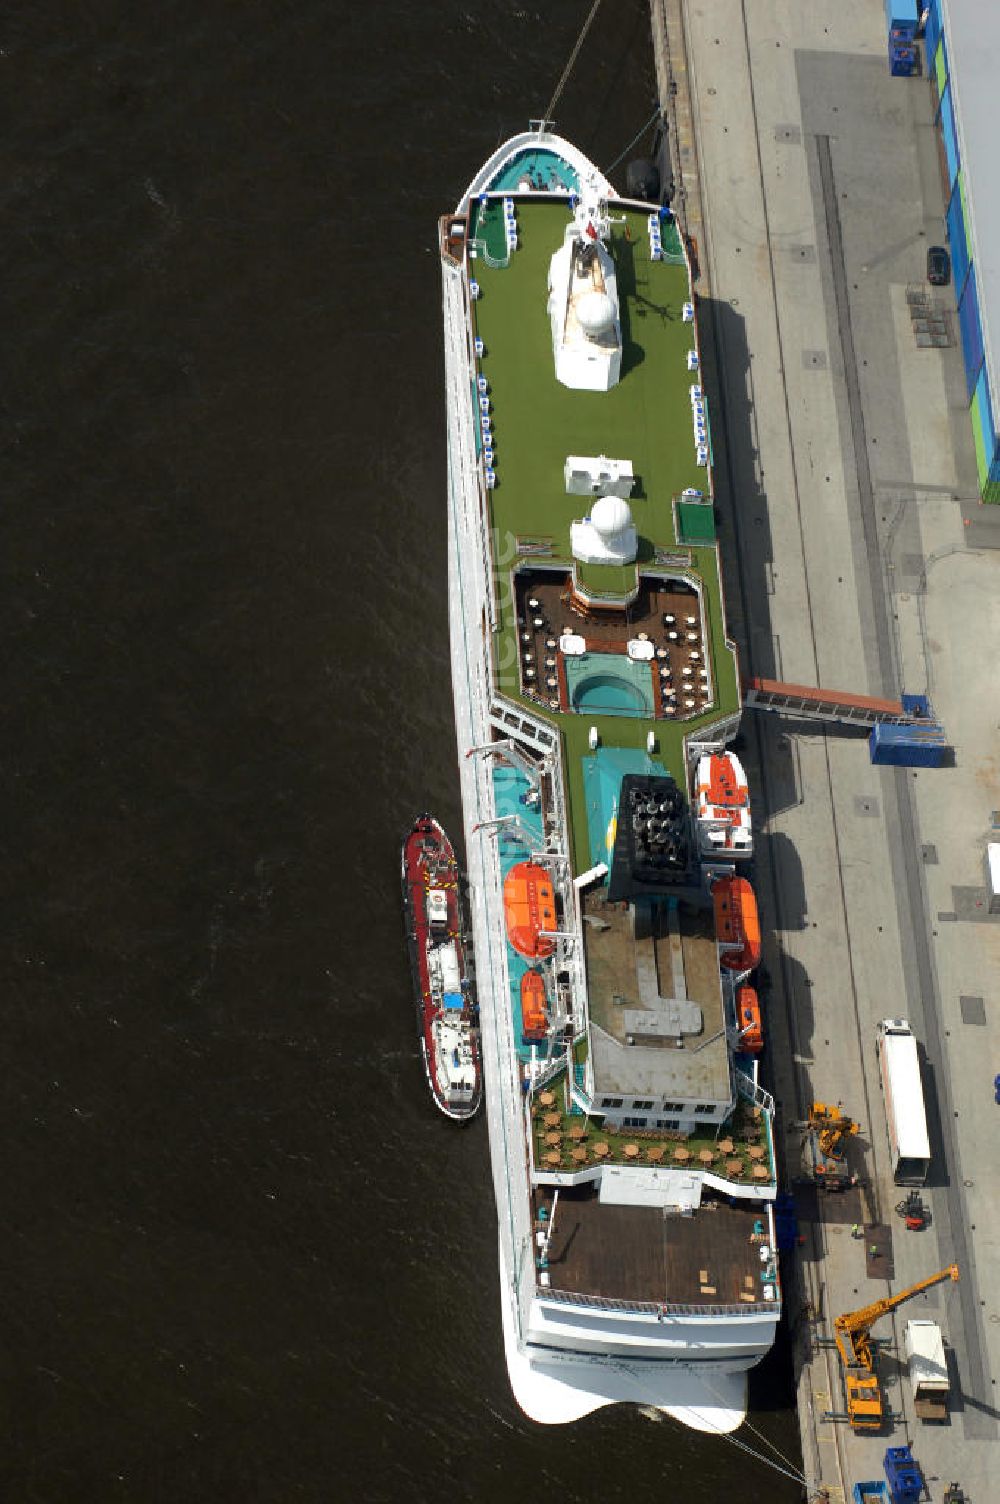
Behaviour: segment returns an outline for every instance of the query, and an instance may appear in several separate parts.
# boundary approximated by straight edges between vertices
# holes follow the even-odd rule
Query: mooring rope
[[[748,1444],[739,1440],[732,1434],[718,1429],[717,1433],[723,1439],[767,1466],[799,1483],[808,1490],[809,1486],[806,1476],[796,1468],[794,1463],[780,1451],[776,1444],[757,1429],[750,1420],[746,1419],[744,1423],[751,1432],[778,1457],[785,1466],[781,1467],[769,1457],[756,1450]],[[721,1402],[724,1398],[706,1376],[705,1382]]]
[[[779,1473],[808,1488],[808,1482],[805,1475],[792,1467],[788,1468],[783,1467],[762,1453],[757,1451],[748,1444],[741,1441],[731,1434],[719,1431],[720,1437],[735,1447]]]
[[[544,124],[551,120],[556,105],[568,79],[591,24],[600,5],[600,0],[595,0],[578,37],[566,66],[543,117]]]
[[[660,119],[662,112],[659,104],[653,114],[628,145],[610,165],[604,176],[609,176],[624,158],[628,154],[654,122]]]

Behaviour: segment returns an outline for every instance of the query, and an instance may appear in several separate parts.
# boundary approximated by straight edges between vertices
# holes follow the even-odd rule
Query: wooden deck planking
[[[666,1221],[668,1300],[681,1302],[737,1304],[748,1290],[747,1277],[752,1278],[755,1297],[760,1300],[760,1244],[751,1240],[754,1222],[761,1214],[757,1207],[734,1208],[717,1201],[708,1201],[692,1218],[672,1217]],[[702,1271],[708,1280],[701,1280]]]
[[[570,1293],[596,1295],[604,1298],[641,1302],[663,1302],[666,1298],[667,1273],[662,1212],[649,1207],[601,1206],[595,1190],[560,1191],[549,1257],[549,1270],[552,1286]],[[537,1193],[537,1203],[551,1207],[551,1199],[546,1191]]]
[[[692,1217],[666,1213],[656,1208],[601,1205],[596,1189],[561,1190],[548,1257],[552,1288],[570,1293],[637,1302],[745,1305],[747,1295],[761,1300],[759,1241],[752,1238],[754,1221],[762,1214],[756,1206],[731,1207],[709,1198]],[[535,1208],[552,1206],[551,1193],[543,1188],[535,1192]]]

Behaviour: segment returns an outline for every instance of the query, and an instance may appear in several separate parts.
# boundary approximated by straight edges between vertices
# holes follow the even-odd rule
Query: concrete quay
[[[814,1099],[841,1103],[864,1127],[851,1152],[864,1188],[838,1197],[800,1197],[804,1243],[786,1299],[793,1334],[804,1462],[811,1498],[850,1499],[854,1482],[881,1477],[884,1448],[911,1442],[934,1501],[956,1480],[975,1504],[1000,1497],[990,1472],[1000,1469],[1000,1170],[993,1079],[1000,1069],[1000,923],[984,906],[984,845],[999,821],[1000,510],[979,506],[953,289],[938,290],[956,340],[950,348],[918,348],[905,293],[924,281],[926,246],[945,241],[943,189],[929,80],[889,77],[882,5],[873,0],[810,7],[797,0],[651,0],[660,93],[673,131],[679,212],[699,245],[703,369],[713,423],[716,498],[730,575],[726,597],[745,672],[872,695],[928,692],[956,753],[953,768],[915,771],[871,766],[865,739],[749,711],[742,729],[758,834],[756,877],[765,930],[767,1068],[781,1107],[787,1184],[800,1172],[800,1136],[794,1126]],[[925,1232],[907,1232],[893,1209],[904,1193],[892,1184],[873,1040],[878,1018],[906,1015],[922,1045],[933,1162],[925,1198],[933,1220]],[[834,1316],[899,1290],[955,1260],[963,1273],[882,1319],[880,1376],[892,1422],[879,1437],[857,1437],[846,1424],[838,1356],[826,1346]],[[905,1320],[926,1314],[941,1323],[954,1386],[948,1424],[918,1422],[901,1355]],[[890,1225],[892,1269],[870,1263],[853,1223]]]

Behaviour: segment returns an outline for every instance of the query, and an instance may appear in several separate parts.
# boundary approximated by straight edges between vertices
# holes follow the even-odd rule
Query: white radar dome
[[[626,532],[632,526],[632,515],[628,502],[621,497],[610,495],[599,498],[594,504],[591,510],[590,520],[594,528],[602,538],[610,539]]]
[[[580,297],[576,305],[576,315],[581,326],[589,335],[598,335],[613,328],[615,317],[614,304],[607,293],[595,290],[586,293]]]

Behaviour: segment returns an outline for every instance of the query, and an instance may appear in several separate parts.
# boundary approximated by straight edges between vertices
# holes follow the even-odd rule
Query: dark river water
[[[0,514],[2,692],[0,864],[3,1222],[0,1238],[0,1485],[7,1501],[510,1501],[550,1488],[559,1500],[797,1500],[798,1489],[725,1444],[619,1410],[552,1433],[527,1424],[512,1402],[503,1364],[485,1124],[457,1132],[435,1115],[419,1067],[398,899],[398,841],[413,812],[427,805],[460,830],[446,627],[445,443],[436,224],[498,141],[544,110],[589,7],[579,0],[537,6],[241,0],[17,4],[0,21],[4,481]],[[561,128],[607,168],[656,107],[645,0],[603,6],[556,113]],[[797,1450],[784,1358],[772,1358],[754,1380],[755,1422],[785,1453]]]

